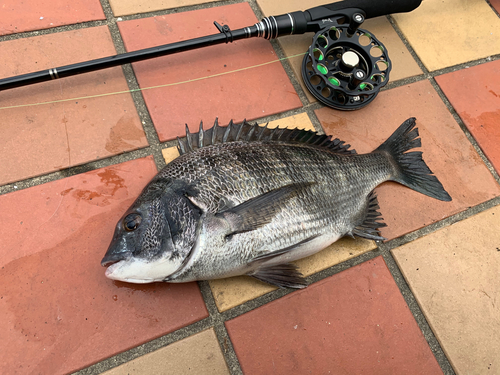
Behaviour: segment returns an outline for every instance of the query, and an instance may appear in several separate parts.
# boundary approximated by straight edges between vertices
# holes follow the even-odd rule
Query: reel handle
[[[261,22],[255,24],[258,30],[257,36],[269,39],[274,39],[281,36],[288,35],[303,34],[307,32],[317,32],[320,28],[320,23],[327,22],[331,22],[330,17],[340,17],[345,16],[352,20],[353,15],[359,13],[366,19],[394,13],[408,12],[414,10],[420,5],[422,0],[348,0],[333,3],[312,8],[305,11],[297,11],[277,16],[272,16],[264,18]]]

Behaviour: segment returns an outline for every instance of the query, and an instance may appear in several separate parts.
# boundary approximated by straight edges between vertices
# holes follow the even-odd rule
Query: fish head
[[[182,267],[196,241],[196,229],[201,214],[178,189],[173,189],[169,182],[153,180],[129,209],[117,223],[110,245],[100,265],[107,267],[105,274],[110,279],[133,283],[149,283],[163,280]]]

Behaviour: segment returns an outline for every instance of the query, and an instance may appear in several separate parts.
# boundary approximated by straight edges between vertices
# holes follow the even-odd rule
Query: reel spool
[[[340,110],[356,110],[364,107],[374,100],[380,89],[388,83],[391,64],[387,51],[382,43],[367,31],[356,27],[364,21],[364,17],[360,14],[354,14],[350,25],[339,25],[333,22],[315,34],[308,54],[304,57],[302,65],[302,76],[306,86],[314,97],[324,104],[332,108]]]

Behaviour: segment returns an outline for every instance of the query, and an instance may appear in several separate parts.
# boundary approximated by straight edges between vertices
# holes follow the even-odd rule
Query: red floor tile
[[[335,111],[328,108],[320,108],[316,113],[326,133],[344,140],[360,153],[371,152],[389,137],[403,121],[410,117],[416,117],[422,143],[423,158],[451,196],[453,202],[442,202],[413,191],[408,188],[393,182],[384,183],[376,189],[379,199],[382,215],[388,226],[381,229],[383,236],[390,239],[406,234],[500,195],[500,188],[486,166],[447,109],[430,83],[425,80],[420,82],[381,92],[370,105],[360,110],[348,112]]]
[[[437,82],[475,139],[498,173],[500,173],[500,71],[500,62],[499,60],[435,77]]]
[[[299,107],[301,103],[280,62],[270,64],[229,74],[204,79],[200,78],[246,68],[276,60],[277,56],[269,42],[260,38],[254,38],[227,44],[219,45],[150,60],[133,64],[141,88],[195,80],[191,82],[143,91],[145,100],[161,141],[173,139],[178,135],[183,136],[186,122],[194,132],[202,119],[205,123],[213,123],[215,117],[219,117],[220,123],[227,123],[231,119],[238,121],[255,119]],[[230,25],[232,30],[252,25],[258,21],[247,2],[231,5],[118,23],[126,48],[130,51],[218,33],[212,21]]]
[[[489,0],[489,2],[494,9],[499,13],[500,13],[500,0]]]
[[[378,257],[373,260],[349,269],[227,322],[226,325],[240,363],[245,374],[415,374],[441,374],[441,370],[382,258]]]
[[[102,20],[106,18],[104,14],[99,0],[47,0],[29,1],[5,0],[1,2],[0,21],[0,35],[4,35],[34,30],[38,30],[96,20]]]
[[[2,155],[0,166],[0,185],[46,173],[147,146],[147,141],[130,93],[82,99],[84,97],[129,90],[120,66],[99,71],[4,91],[0,91],[0,114],[2,121],[0,129],[0,148]],[[0,69],[0,78],[13,76],[116,54],[108,28],[104,26],[21,39],[1,42],[2,62]],[[70,98],[75,100],[58,103],[3,109],[5,107],[47,102]]]
[[[106,278],[100,263],[110,241],[116,222],[157,171],[151,156],[63,179],[1,196],[2,218],[0,252],[0,374],[27,373],[60,374],[74,371],[206,317],[207,311],[196,283],[137,285],[115,282]]]

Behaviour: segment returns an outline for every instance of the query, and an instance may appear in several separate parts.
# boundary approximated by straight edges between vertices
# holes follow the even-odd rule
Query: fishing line
[[[260,67],[293,58],[303,56],[309,52],[301,53],[278,59],[255,65],[224,72],[187,80],[183,81],[148,87],[136,89],[120,91],[86,96],[63,99],[56,100],[36,103],[24,104],[10,106],[0,107],[0,110],[9,109],[28,107],[51,104],[88,99],[136,92],[184,84],[203,80],[243,71]]]

